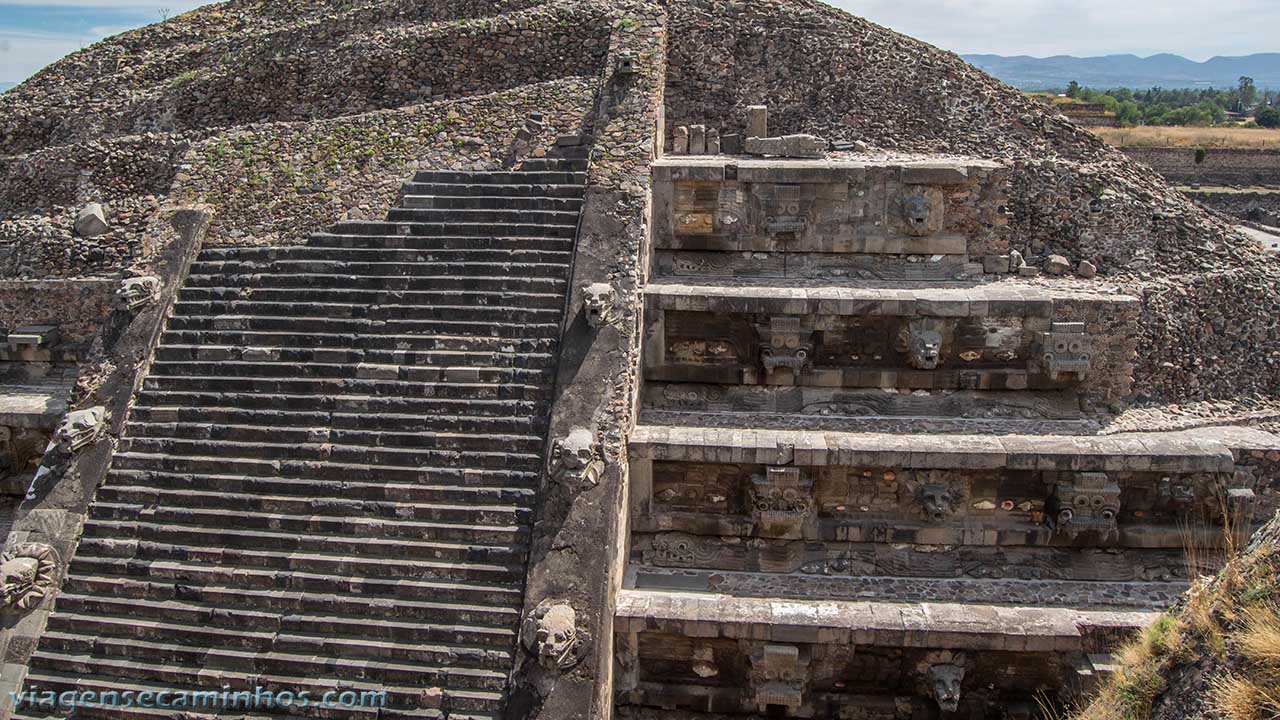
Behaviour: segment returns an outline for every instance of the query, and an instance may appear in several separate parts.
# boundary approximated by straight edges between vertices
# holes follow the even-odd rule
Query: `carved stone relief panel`
[[[796,316],[770,316],[767,323],[757,326],[760,339],[760,360],[764,374],[764,382],[768,384],[795,384],[803,371],[810,366],[813,356],[813,330],[805,328],[804,318]]]
[[[1078,322],[1053,322],[1052,331],[1040,334],[1041,370],[1053,381],[1071,380],[1079,382],[1085,379],[1090,369],[1092,349],[1091,342],[1085,331],[1085,324]]]
[[[894,219],[897,231],[903,234],[918,237],[933,235],[942,229],[945,210],[944,195],[940,189],[923,186],[907,186],[897,197],[897,215]]]
[[[658,509],[668,511],[701,512],[727,514],[742,512],[741,492],[744,485],[743,477],[750,471],[738,465],[694,463],[655,462],[653,468],[653,500]]]
[[[754,649],[750,656],[750,664],[748,696],[756,711],[768,715],[775,715],[780,712],[786,715],[794,715],[806,704],[808,687],[811,679],[809,648],[792,645],[764,644]]]
[[[646,377],[656,381],[855,388],[899,387],[908,389],[993,391],[1062,389],[1063,384],[1084,381],[1088,364],[1087,341],[1081,336],[1029,331],[1025,318],[1007,317],[949,318],[869,314],[800,316],[667,310],[663,312],[663,362],[646,365]],[[1057,342],[1066,350],[1040,353],[1043,342]]]
[[[1084,533],[1095,533],[1105,540],[1110,538],[1118,532],[1118,525],[1121,508],[1121,488],[1105,473],[1087,472],[1070,474],[1056,484],[1050,508],[1051,520],[1056,531],[1073,539]]]
[[[765,468],[764,474],[752,475],[750,482],[750,494],[752,514],[757,526],[758,534],[769,537],[798,539],[804,536],[804,532],[816,516],[813,492],[813,481],[807,470],[795,467],[770,467]]]

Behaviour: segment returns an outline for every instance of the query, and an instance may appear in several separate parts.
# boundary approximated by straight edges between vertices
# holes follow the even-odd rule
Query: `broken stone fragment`
[[[1026,264],[1024,256],[1017,250],[1011,250],[1009,256],[1009,272],[1018,273]]]
[[[721,151],[721,137],[718,129],[710,128],[706,132],[705,142],[706,144],[706,154],[711,155],[719,155]]]
[[[1070,262],[1066,257],[1059,255],[1051,255],[1047,260],[1044,267],[1044,271],[1048,274],[1056,276],[1060,276],[1070,272],[1071,268]]]
[[[746,153],[752,155],[763,155],[794,158],[819,158],[824,156],[828,144],[826,140],[816,136],[803,134],[771,138],[749,137],[746,141]]]
[[[686,155],[689,151],[689,128],[686,126],[679,126],[674,130],[673,149],[673,155]]]
[[[105,216],[105,210],[100,203],[89,203],[78,214],[74,228],[79,236],[87,238],[97,237],[110,231],[110,227]]]
[[[1088,261],[1086,260],[1080,263],[1077,270],[1079,277],[1088,279],[1093,278],[1097,275],[1097,267]]]
[[[694,155],[701,155],[706,154],[706,127],[703,125],[694,125],[689,128],[690,133],[689,142],[689,154]]]
[[[748,120],[746,136],[748,140],[754,138],[764,138],[768,136],[768,111],[767,106],[751,106],[747,108]]]

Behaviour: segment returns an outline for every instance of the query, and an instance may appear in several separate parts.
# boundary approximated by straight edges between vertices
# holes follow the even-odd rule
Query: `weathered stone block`
[[[92,238],[105,234],[111,230],[110,226],[107,221],[105,208],[100,203],[89,203],[78,213],[74,227],[77,234],[86,238]]]

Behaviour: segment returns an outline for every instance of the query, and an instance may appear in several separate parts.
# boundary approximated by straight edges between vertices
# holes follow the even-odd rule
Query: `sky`
[[[1274,29],[1280,26],[1280,2],[1273,0],[948,0],[831,0],[833,5],[954,52],[1044,56],[1062,54],[1083,56],[1122,53],[1146,55],[1171,51],[1199,61],[1217,55],[1241,55],[1279,50]],[[171,16],[202,4],[197,0],[0,0],[0,83],[18,82],[64,55],[110,35]]]

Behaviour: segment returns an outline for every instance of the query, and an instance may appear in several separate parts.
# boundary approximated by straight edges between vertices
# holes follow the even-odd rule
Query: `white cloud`
[[[92,43],[94,39],[66,35],[15,34],[0,30],[0,81],[19,82],[60,58]]]
[[[171,9],[176,14],[208,3],[188,0],[36,0],[3,0],[3,4],[12,5],[106,9],[121,11],[149,11],[153,12],[163,9]]]
[[[1145,55],[1171,51],[1200,61],[1214,55],[1239,55],[1275,51],[1274,30],[1280,22],[1280,3],[1270,0],[1129,0],[1120,3],[1113,0],[830,0],[833,4],[852,13],[949,50],[964,53],[1025,54],[1041,56],[1058,54],[1087,55],[1130,53]]]
[[[151,22],[159,22],[164,14],[171,17],[207,3],[196,0],[66,0],[0,0],[0,4],[73,8],[82,8],[85,28],[78,32],[51,33],[5,26],[4,19],[0,17],[0,82],[19,82],[66,55],[103,39]],[[118,23],[121,11],[140,17],[140,21],[132,25]]]

